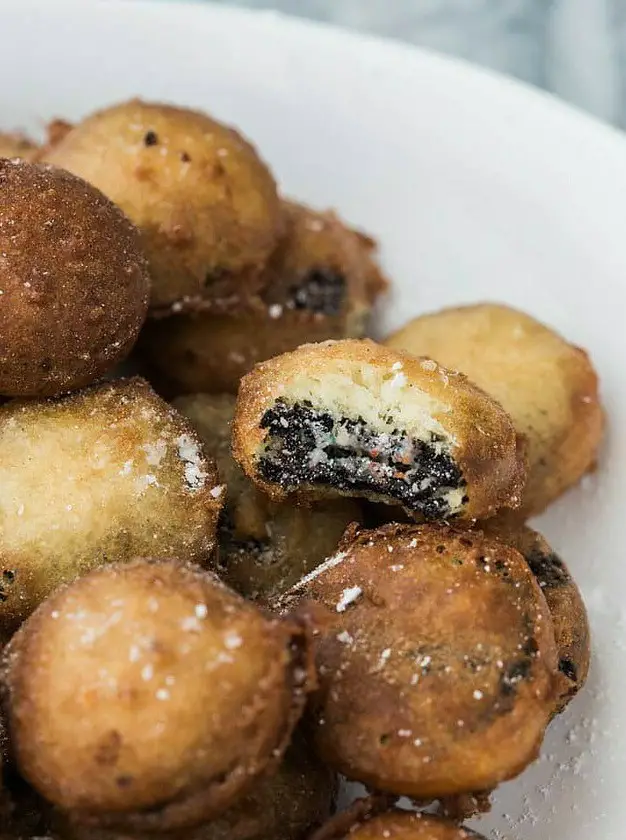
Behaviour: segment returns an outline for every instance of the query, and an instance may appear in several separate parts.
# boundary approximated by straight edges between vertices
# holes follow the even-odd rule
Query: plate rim
[[[432,70],[441,74],[454,73],[478,85],[485,85],[493,91],[508,92],[522,105],[552,113],[555,118],[577,123],[606,142],[626,147],[626,133],[614,125],[544,89],[509,74],[433,48],[419,45],[389,35],[372,33],[347,27],[341,24],[296,15],[280,10],[223,5],[212,0],[89,0],[88,7],[83,0],[54,0],[55,16],[67,9],[88,16],[88,11],[95,8],[106,9],[109,14],[135,14],[140,8],[142,14],[159,14],[167,17],[172,14],[199,15],[225,19],[230,19],[246,26],[275,28],[295,36],[343,40],[354,48],[366,48],[384,51],[393,58],[411,61],[417,58],[430,64]],[[49,0],[0,0],[2,11],[51,10]]]

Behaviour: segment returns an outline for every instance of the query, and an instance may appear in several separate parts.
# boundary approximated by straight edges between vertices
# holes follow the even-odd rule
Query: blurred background
[[[338,24],[345,27],[396,38],[449,53],[517,77],[552,92],[603,119],[626,128],[626,101],[622,94],[626,65],[626,0],[212,0],[217,3],[277,11]]]

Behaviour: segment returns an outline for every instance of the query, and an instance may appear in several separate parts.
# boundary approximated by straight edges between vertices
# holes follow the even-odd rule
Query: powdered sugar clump
[[[340,613],[344,612],[348,606],[357,600],[362,594],[362,588],[359,586],[347,587],[343,592],[340,599],[336,606],[336,611]]]
[[[197,491],[203,488],[207,477],[207,473],[203,466],[203,458],[198,444],[189,434],[182,434],[177,439],[177,449],[179,458],[185,463],[185,479],[188,486],[192,491]]]

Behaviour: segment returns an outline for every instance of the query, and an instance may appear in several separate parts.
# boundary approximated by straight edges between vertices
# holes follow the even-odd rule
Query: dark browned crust
[[[400,364],[407,380],[433,398],[451,407],[449,411],[438,414],[437,419],[457,441],[451,453],[466,483],[469,498],[458,517],[470,520],[489,517],[502,507],[516,508],[519,504],[525,476],[525,444],[515,432],[510,418],[501,407],[462,375],[441,368],[433,362],[390,350],[369,340],[345,340],[304,346],[261,364],[243,378],[240,386],[233,428],[233,454],[246,474],[266,493],[277,502],[289,497],[305,503],[318,499],[350,494],[328,488],[303,484],[289,492],[277,484],[266,482],[258,473],[258,462],[268,431],[260,427],[264,414],[280,398],[289,398],[290,381],[296,382],[303,373],[317,376],[322,394],[325,374],[347,369],[346,365],[369,366],[382,372],[392,371],[394,365]],[[375,501],[396,501],[387,497],[377,497],[372,493],[364,495]]]
[[[14,636],[3,655],[2,676],[12,746],[20,772],[50,801],[69,813],[77,825],[133,832],[162,832],[197,826],[208,819],[216,818],[254,787],[256,780],[277,767],[291,739],[292,732],[302,713],[308,692],[316,686],[308,634],[302,622],[294,620],[262,619],[262,615],[218,581],[216,577],[197,568],[167,560],[140,560],[133,564],[104,567],[89,574],[55,594],[39,608]],[[63,759],[67,772],[61,777],[50,773],[58,753],[47,766],[44,732],[57,708],[48,696],[37,697],[38,685],[37,675],[48,665],[47,645],[54,632],[54,621],[63,614],[65,602],[74,604],[82,591],[88,592],[116,577],[143,579],[163,594],[179,588],[191,604],[222,598],[229,614],[245,611],[263,624],[263,645],[275,645],[275,655],[269,658],[265,677],[258,686],[250,686],[255,695],[249,698],[249,706],[228,711],[240,718],[239,735],[245,734],[237,748],[239,758],[227,771],[212,776],[210,768],[220,766],[216,756],[207,758],[206,774],[168,798],[155,800],[151,806],[136,810],[127,806],[114,812],[88,806],[86,790],[98,790],[98,785],[106,782],[107,771],[120,774],[120,767],[96,761],[92,780],[73,775],[71,747],[69,741]],[[76,715],[81,716],[88,712],[77,699]],[[125,786],[124,802],[130,802],[132,789]],[[117,699],[120,714],[124,704],[123,699]],[[107,661],[116,654],[112,651],[107,651]],[[133,781],[141,787],[142,781],[140,776]]]
[[[389,525],[373,531],[350,530],[339,548],[339,563],[330,562],[290,591],[277,606],[303,614],[313,625],[320,689],[312,705],[316,744],[321,756],[340,772],[377,790],[384,790],[423,801],[488,790],[521,772],[536,756],[553,711],[557,688],[557,659],[553,628],[546,601],[524,558],[516,550],[479,532],[436,525]]]
[[[5,255],[0,265],[0,393],[9,396],[50,396],[89,385],[129,355],[146,315],[150,283],[146,263],[136,229],[114,204],[79,178],[53,167],[23,161],[0,161],[0,251]]]
[[[74,124],[62,118],[57,118],[52,119],[46,126],[46,138],[44,144],[38,148],[34,158],[37,161],[45,161],[49,153],[58,143],[62,141],[69,132],[74,128]]]
[[[559,677],[560,685],[556,711],[561,712],[585,685],[589,671],[591,652],[591,633],[586,608],[580,591],[566,564],[553,550],[542,535],[528,527],[516,524],[504,517],[498,517],[484,524],[485,531],[515,547],[526,559],[542,590],[549,608],[554,626],[559,663]]]

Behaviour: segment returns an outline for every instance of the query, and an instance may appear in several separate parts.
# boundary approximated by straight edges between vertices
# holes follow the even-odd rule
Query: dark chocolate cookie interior
[[[525,558],[542,589],[548,589],[563,586],[571,585],[572,580],[562,560],[553,552],[543,552],[538,547],[534,547],[525,553]]]
[[[399,428],[383,433],[372,428],[361,418],[337,417],[330,413],[314,409],[309,401],[291,404],[278,399],[263,415],[261,427],[268,430],[264,451],[259,460],[259,473],[264,480],[275,483],[287,490],[303,485],[327,485],[346,492],[369,493],[390,497],[409,509],[420,513],[428,519],[451,518],[454,514],[447,498],[449,491],[465,487],[465,482],[459,469],[452,458],[441,449],[441,438],[431,434],[429,442],[415,439]]]
[[[556,553],[543,548],[539,543],[524,551],[524,555],[544,594],[555,624],[557,643],[560,649],[559,670],[571,683],[571,688],[564,696],[569,697],[574,696],[585,681],[588,665],[589,631],[580,596],[573,580],[566,566]],[[576,609],[576,602],[581,603],[581,607]]]
[[[296,309],[305,309],[329,316],[335,316],[339,314],[343,306],[346,294],[346,281],[344,276],[327,268],[317,268],[309,271],[299,283],[290,288],[293,305]]]
[[[288,309],[302,310],[327,317],[338,317],[344,308],[348,291],[346,277],[342,274],[327,267],[321,266],[312,268],[299,276],[290,278],[286,289],[282,283],[269,288],[263,295],[266,304],[278,304],[284,306]]]

